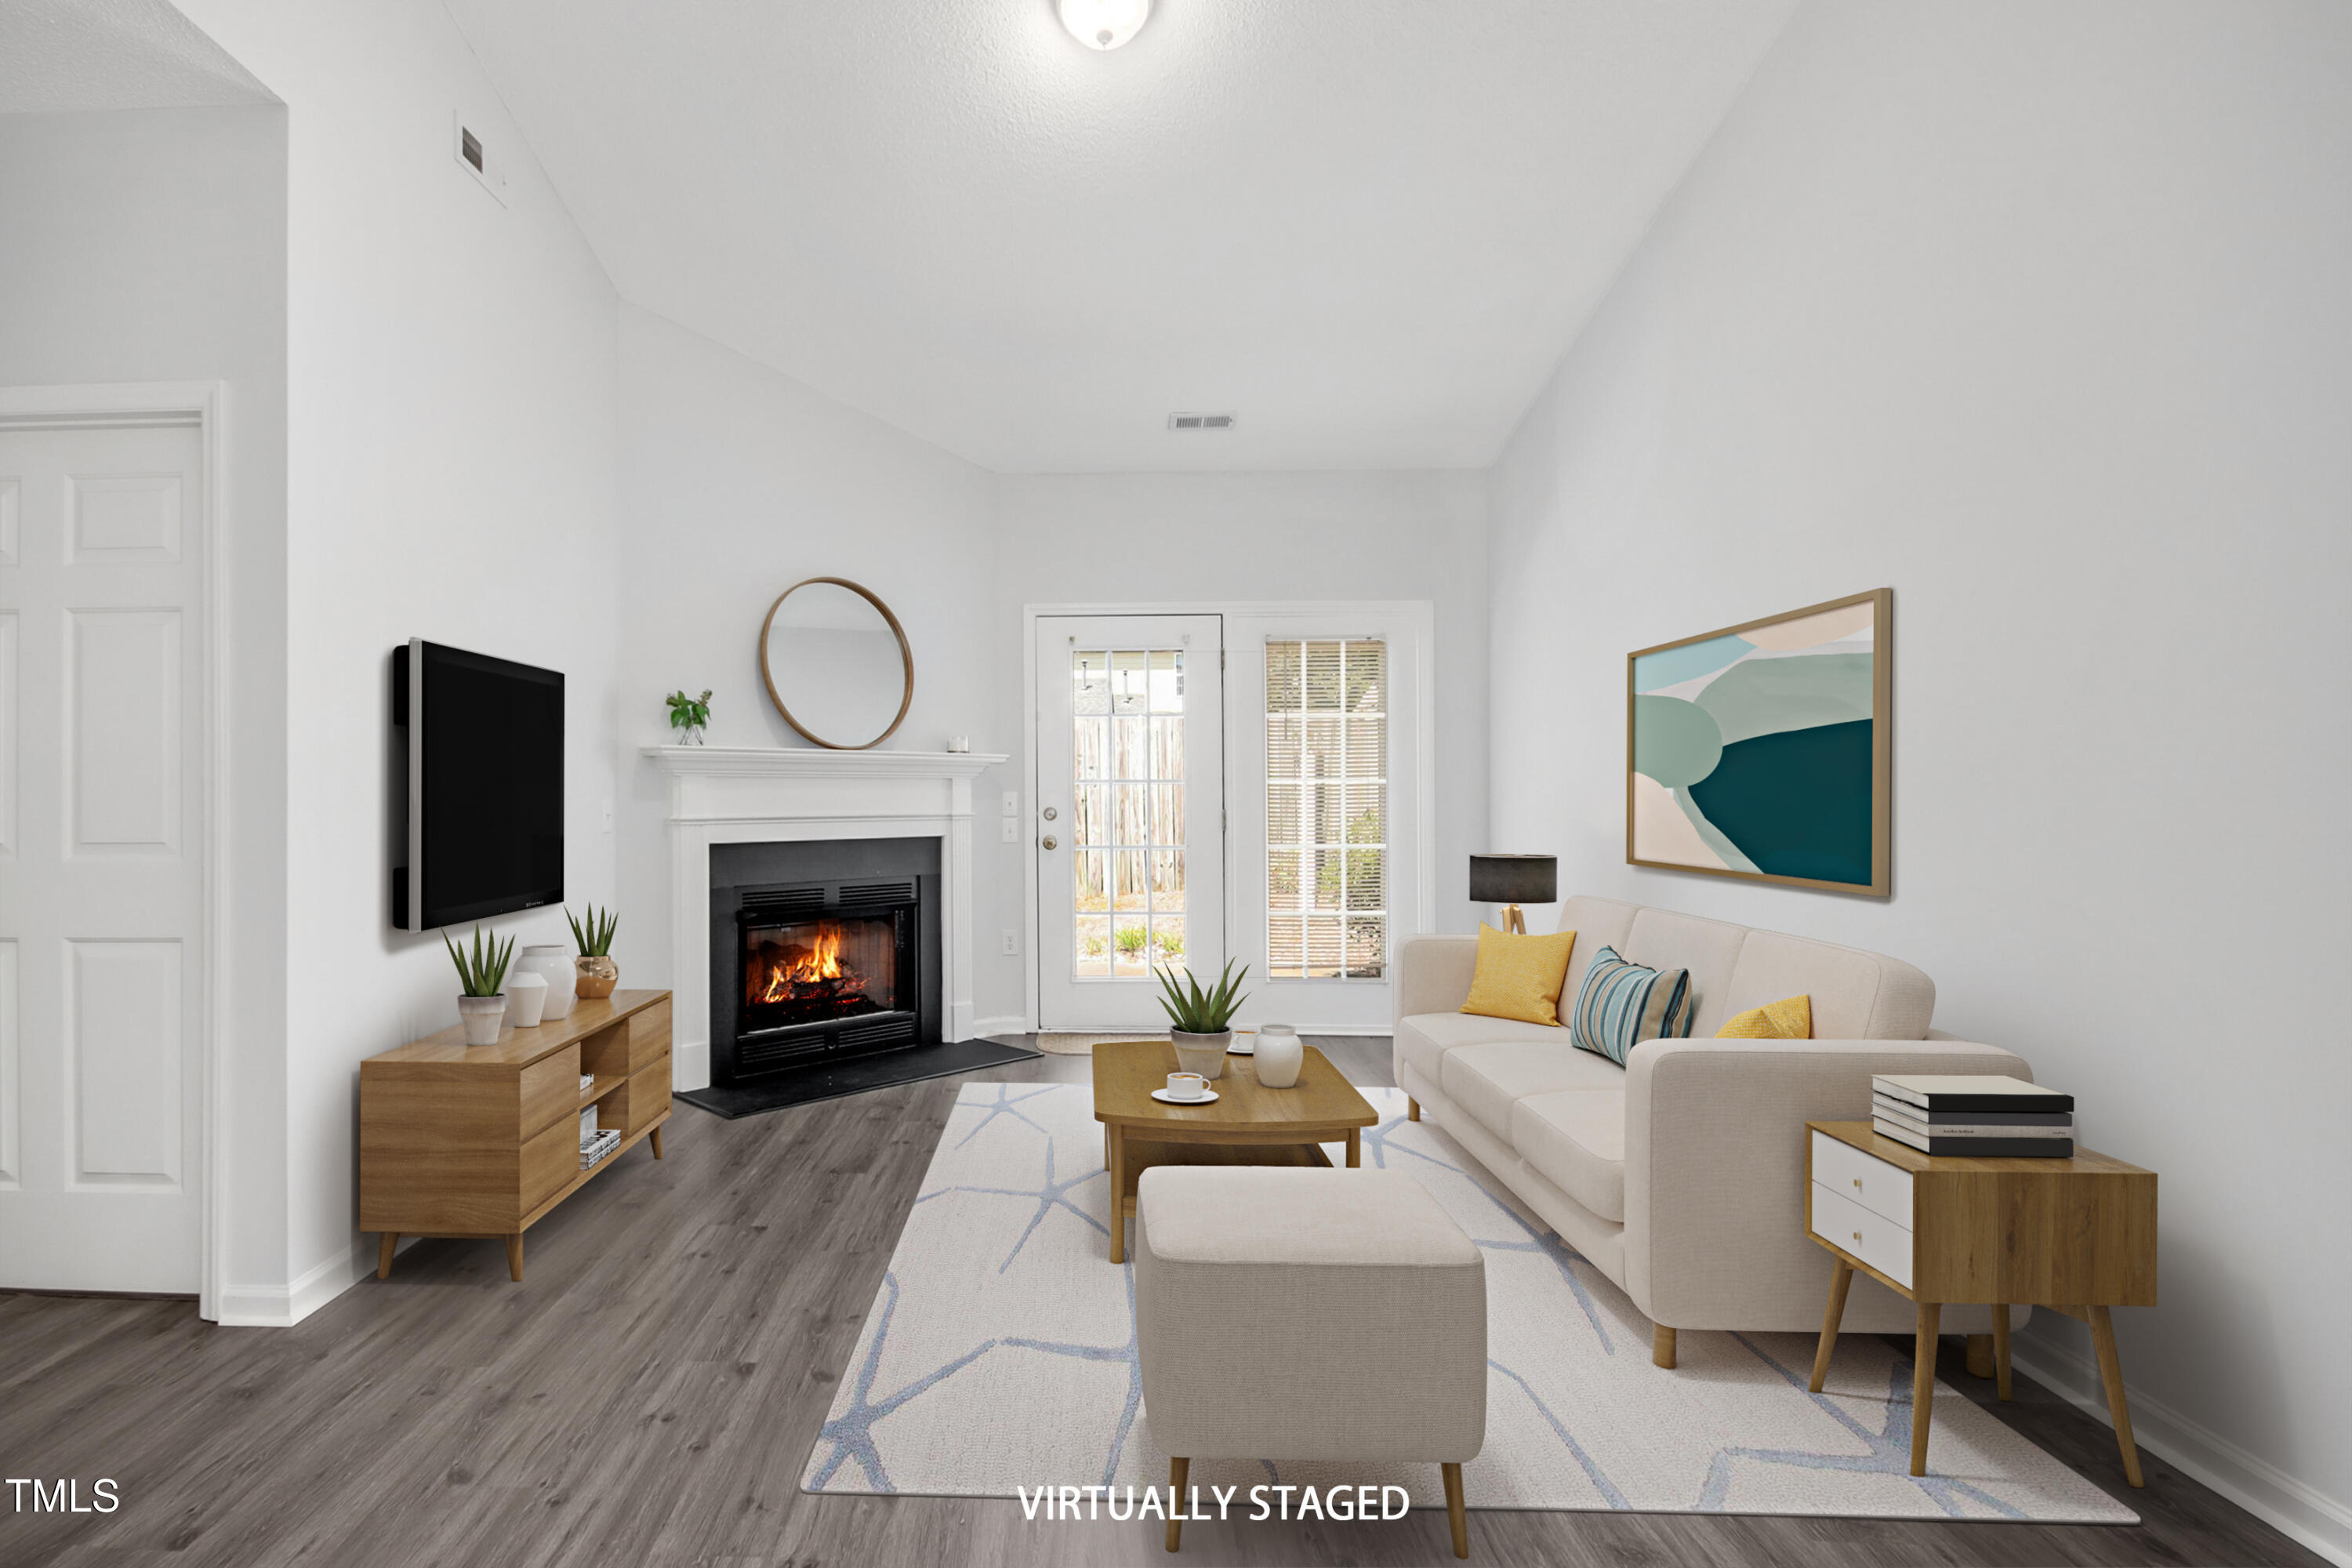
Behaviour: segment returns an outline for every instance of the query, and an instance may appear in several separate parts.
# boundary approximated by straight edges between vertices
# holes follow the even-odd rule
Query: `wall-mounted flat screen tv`
[[[392,923],[418,932],[562,900],[564,857],[564,677],[560,673],[415,638],[392,653],[395,792]]]

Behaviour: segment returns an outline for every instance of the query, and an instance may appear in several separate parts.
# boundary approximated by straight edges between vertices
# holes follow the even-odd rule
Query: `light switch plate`
[[[1019,795],[1017,791],[1005,791],[1002,796],[1002,815],[1007,817],[1018,817],[1021,814]]]
[[[1009,844],[1019,840],[1021,824],[1016,816],[1008,816],[1002,819],[1002,840]]]

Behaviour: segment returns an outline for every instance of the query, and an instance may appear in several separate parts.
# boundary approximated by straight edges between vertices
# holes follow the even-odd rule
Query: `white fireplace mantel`
[[[709,900],[710,850],[720,844],[909,837],[940,839],[942,1023],[946,1039],[969,1038],[973,1020],[971,897],[972,778],[1009,758],[990,753],[650,745],[640,752],[668,777],[673,938],[673,1053],[677,1088],[701,1088],[709,1083],[710,995]]]

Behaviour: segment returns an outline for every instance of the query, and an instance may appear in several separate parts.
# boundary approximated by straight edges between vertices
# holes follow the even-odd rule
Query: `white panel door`
[[[1225,963],[1221,617],[1215,616],[1041,616],[1036,623],[1037,793],[1031,829],[1037,868],[1040,1027],[1046,1029],[1164,1029],[1156,968],[1191,969],[1207,985]]]
[[[201,1071],[204,879],[202,688],[203,496],[200,431],[190,425],[0,431],[0,1287],[196,1293],[201,1268]]]

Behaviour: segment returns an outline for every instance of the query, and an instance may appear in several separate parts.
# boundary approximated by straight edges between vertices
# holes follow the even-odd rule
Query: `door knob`
[[[1043,810],[1042,815],[1044,819],[1049,822],[1057,819],[1057,810],[1055,806],[1047,805]]]
[[[1052,850],[1057,847],[1057,839],[1052,836],[1047,836],[1041,840],[1042,847],[1047,850]]]

